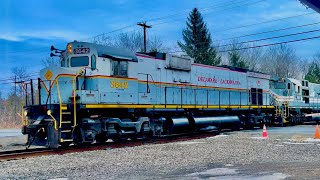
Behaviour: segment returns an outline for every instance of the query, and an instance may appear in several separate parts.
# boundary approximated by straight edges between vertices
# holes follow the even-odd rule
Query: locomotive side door
[[[251,104],[254,105],[263,105],[263,90],[261,89],[255,88],[251,88],[250,92],[251,94],[250,93],[251,99]]]

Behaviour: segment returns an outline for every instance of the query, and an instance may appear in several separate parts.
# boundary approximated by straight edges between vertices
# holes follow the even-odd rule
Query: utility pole
[[[146,54],[146,29],[148,28],[152,28],[152,26],[148,25],[146,25],[146,22],[140,22],[142,23],[138,23],[137,25],[142,26],[144,30],[144,51]]]

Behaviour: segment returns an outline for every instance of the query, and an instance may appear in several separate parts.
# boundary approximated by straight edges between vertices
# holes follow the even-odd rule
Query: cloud
[[[17,42],[18,41],[22,41],[22,39],[17,36],[12,35],[8,34],[0,34],[0,39],[4,40]]]
[[[83,40],[88,38],[88,35],[83,34],[81,33],[68,30],[48,30],[48,31],[20,32],[0,33],[0,39],[11,41],[20,42],[18,41],[23,41],[34,38],[40,39],[44,39],[49,40],[58,39],[68,41],[79,40]]]

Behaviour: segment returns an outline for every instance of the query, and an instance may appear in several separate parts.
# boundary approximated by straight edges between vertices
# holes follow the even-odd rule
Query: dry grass
[[[309,136],[305,135],[306,136],[300,135],[295,135],[293,136],[292,136],[291,140],[294,141],[299,142],[303,142],[307,140],[309,138],[311,138]]]
[[[10,109],[5,107],[1,109],[0,110],[0,129],[9,128],[21,128],[22,123],[21,122],[21,117],[13,110],[15,109]]]

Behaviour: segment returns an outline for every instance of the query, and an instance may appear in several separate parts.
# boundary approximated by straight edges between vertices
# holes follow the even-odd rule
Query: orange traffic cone
[[[316,125],[314,137],[314,139],[320,139],[320,136],[319,127],[320,126]]]
[[[264,138],[268,138],[268,134],[265,124],[263,126],[263,130],[262,137]]]

